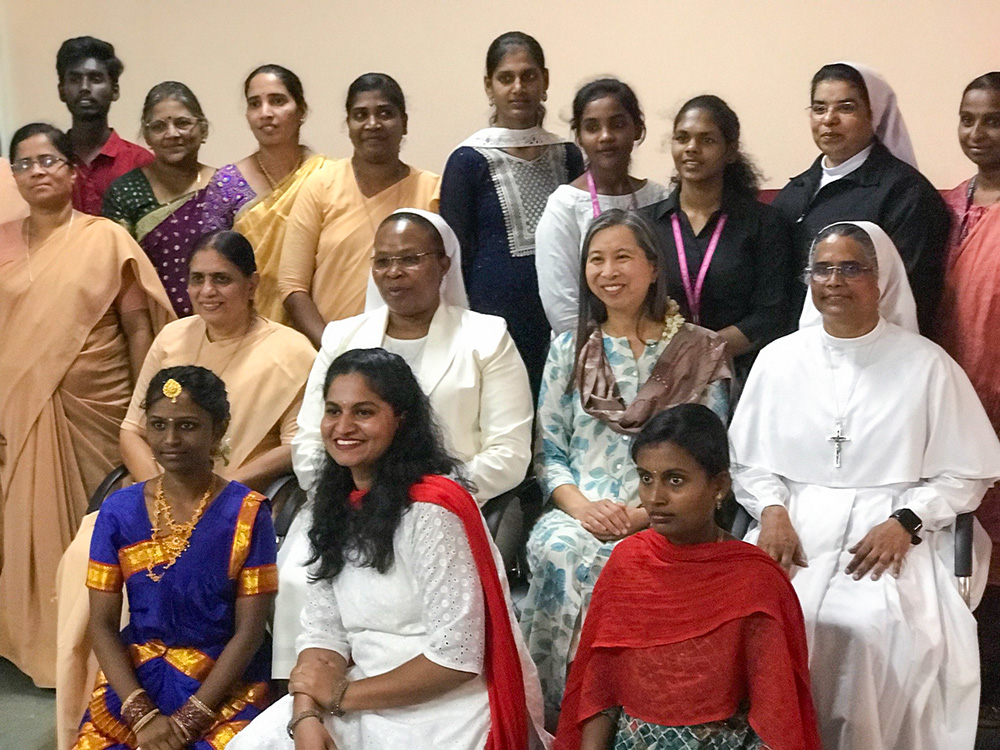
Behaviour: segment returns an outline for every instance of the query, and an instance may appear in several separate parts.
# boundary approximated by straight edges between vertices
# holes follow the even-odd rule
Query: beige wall
[[[452,146],[485,123],[488,113],[481,85],[483,58],[490,39],[507,29],[518,28],[537,36],[546,50],[551,76],[548,127],[566,133],[571,96],[578,85],[601,74],[615,74],[635,86],[648,116],[649,138],[637,153],[634,174],[667,180],[671,161],[661,145],[672,115],[686,98],[707,91],[726,98],[743,120],[745,145],[775,188],[806,167],[815,155],[805,115],[810,75],[822,64],[837,59],[857,59],[881,71],[896,89],[923,170],[939,188],[955,185],[972,171],[955,140],[956,111],[961,90],[976,75],[1000,67],[1000,0],[840,0],[834,4],[805,0],[714,0],[692,1],[512,0],[503,3],[459,0],[348,2],[344,0],[0,0],[0,129],[6,138],[20,123],[43,118],[65,127],[68,115],[56,96],[54,58],[62,39],[87,33],[113,41],[126,65],[121,98],[112,111],[112,123],[125,138],[136,139],[141,99],[150,86],[166,78],[184,81],[196,91],[214,127],[202,157],[215,166],[244,156],[255,146],[242,118],[241,82],[252,66],[279,61],[301,74],[313,109],[303,135],[314,148],[338,157],[350,153],[341,108],[348,83],[367,70],[385,71],[400,80],[410,106],[410,131],[402,156],[413,165],[440,171]]]

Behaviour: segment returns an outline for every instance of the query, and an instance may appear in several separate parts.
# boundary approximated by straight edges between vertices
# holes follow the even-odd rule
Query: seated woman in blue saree
[[[222,748],[267,705],[270,657],[264,630],[277,586],[275,537],[267,499],[236,482],[227,482],[213,472],[213,457],[228,423],[229,407],[223,383],[213,372],[197,366],[165,368],[152,378],[146,396],[147,439],[164,474],[114,493],[102,506],[94,531],[88,574],[93,644],[101,670],[74,749],[166,750]],[[130,623],[119,632],[124,586],[129,598]]]
[[[142,129],[145,140],[155,155],[154,162],[128,172],[114,181],[104,195],[102,215],[119,223],[135,238],[155,266],[176,314],[181,318],[192,313],[187,287],[188,261],[192,247],[202,236],[217,230],[232,228],[232,207],[241,205],[255,194],[244,180],[220,181],[212,179],[214,169],[199,162],[199,151],[208,134],[208,123],[198,100],[185,84],[167,80],[153,87],[146,96],[142,113]]]

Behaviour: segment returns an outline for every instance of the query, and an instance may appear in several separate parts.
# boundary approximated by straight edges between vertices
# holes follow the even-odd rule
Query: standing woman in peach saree
[[[400,208],[409,207],[437,212],[440,176],[409,166],[400,159],[401,142],[407,131],[408,119],[403,91],[394,79],[383,73],[366,73],[350,83],[346,99],[347,128],[354,150],[352,158],[327,160],[305,182],[290,213],[279,264],[278,291],[293,326],[306,335],[318,350],[325,324],[363,313],[376,231],[386,217]]]
[[[9,154],[18,189],[31,208],[29,218],[0,225],[0,360],[3,364],[0,391],[0,493],[3,499],[2,522],[3,567],[0,571],[0,653],[44,688],[54,685],[56,629],[55,584],[57,564],[85,512],[89,495],[118,461],[118,435],[136,377],[154,335],[174,313],[151,262],[125,230],[108,220],[75,212],[71,203],[75,173],[70,145],[64,133],[49,125],[37,123],[21,127],[13,136]]]
[[[300,131],[308,112],[302,81],[294,72],[278,64],[266,64],[253,69],[244,82],[247,122],[258,145],[257,151],[234,163],[223,166],[215,174],[208,189],[210,194],[232,192],[231,185],[242,199],[230,202],[230,226],[248,239],[253,247],[260,278],[254,301],[258,313],[272,322],[290,324],[278,291],[278,271],[287,221],[301,188],[309,177],[328,161],[325,156],[315,153],[300,141]]]

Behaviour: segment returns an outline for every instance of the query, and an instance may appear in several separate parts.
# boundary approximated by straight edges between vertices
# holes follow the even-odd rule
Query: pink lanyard
[[[586,175],[592,206],[593,218],[599,217],[602,212],[599,203],[595,182],[591,173],[588,168]],[[639,207],[635,193],[631,192],[631,198],[632,210],[638,211]]]
[[[692,289],[688,262],[686,255],[679,219],[675,211],[671,218],[679,267],[686,296],[693,323],[700,324],[700,303],[705,279],[727,218],[725,213],[720,216],[712,235],[707,250],[700,267],[694,289]]]

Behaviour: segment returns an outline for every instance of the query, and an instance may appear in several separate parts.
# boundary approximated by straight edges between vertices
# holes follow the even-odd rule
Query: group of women
[[[816,231],[834,220],[877,223],[878,286],[886,317],[937,334],[971,376],[996,428],[1000,423],[988,347],[1000,185],[1000,73],[977,78],[962,97],[960,142],[980,172],[949,196],[953,230],[944,202],[919,173],[891,89],[876,73],[853,63],[824,66],[812,80],[810,119],[821,156],[768,206],[757,201],[758,173],[741,148],[739,118],[718,96],[697,96],[680,107],[670,140],[676,175],[669,187],[630,174],[630,155],[646,133],[636,92],[613,77],[583,85],[573,101],[573,143],[542,128],[548,78],[542,47],[531,36],[509,31],[490,44],[484,83],[494,120],[452,152],[441,178],[400,161],[408,114],[402,90],[387,74],[368,73],[350,84],[345,105],[353,157],[330,160],[299,143],[307,106],[299,77],[279,65],[260,66],[244,82],[248,120],[259,150],[217,170],[198,161],[209,123],[194,93],[181,82],[158,83],[145,98],[141,128],[154,160],[118,178],[104,195],[104,221],[72,210],[74,156],[64,133],[39,123],[18,130],[9,157],[30,216],[0,226],[0,358],[3,567],[0,571],[0,652],[44,687],[58,683],[60,747],[136,748],[433,746],[511,748],[556,745],[567,748],[819,748],[802,615],[795,592],[766,553],[731,538],[715,521],[730,488],[726,424],[760,348],[797,326],[820,322],[797,281]],[[515,619],[500,555],[476,506],[522,484],[532,455],[547,505],[526,543],[532,583]],[[265,488],[292,470],[310,497],[277,552]],[[84,520],[89,495],[118,462],[134,481]],[[265,712],[269,678],[287,679],[290,694]],[[265,627],[275,594],[273,657]]]

